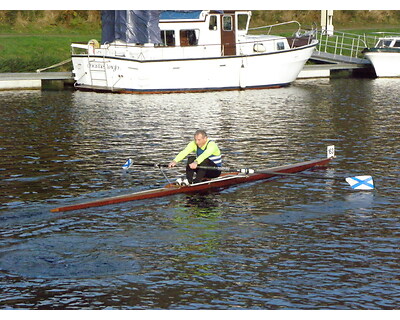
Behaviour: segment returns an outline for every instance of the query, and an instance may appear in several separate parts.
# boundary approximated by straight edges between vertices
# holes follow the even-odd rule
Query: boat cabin
[[[240,42],[240,38],[246,35],[248,30],[251,15],[251,11],[165,11],[160,14],[160,21],[159,25],[161,33],[162,46],[175,47],[177,46],[182,47],[202,45],[213,45],[221,51],[222,55],[227,56],[237,54],[236,43]]]
[[[133,40],[121,39],[126,35],[135,35],[135,26],[131,23],[126,31],[119,32],[121,37],[114,37],[114,31],[120,27],[111,26],[113,38],[104,41],[105,25],[103,21],[103,33],[102,46],[95,40],[91,40],[87,45],[72,44],[72,54],[78,54],[77,49],[86,49],[90,55],[114,56],[130,58],[142,61],[172,59],[185,59],[253,55],[288,50],[299,45],[299,38],[289,44],[287,37],[267,34],[261,35],[248,35],[251,11],[226,10],[222,11],[203,10],[193,11],[168,11],[160,11],[156,20],[151,22],[151,31],[141,31],[136,33],[141,35],[152,34],[151,39],[145,37],[146,40]],[[302,45],[307,45],[313,39],[309,38]],[[149,27],[146,23],[144,28]]]

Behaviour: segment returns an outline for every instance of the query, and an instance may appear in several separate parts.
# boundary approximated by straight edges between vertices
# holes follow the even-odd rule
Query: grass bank
[[[38,69],[44,68],[60,62],[69,59],[71,54],[70,45],[73,42],[87,42],[93,38],[101,39],[101,34],[100,11],[95,11],[57,10],[53,11],[49,10],[8,10],[4,11],[0,11],[0,72],[34,72]],[[68,71],[72,69],[72,64],[67,64],[53,71]]]
[[[34,72],[38,69],[44,68],[55,64],[70,58],[70,46],[71,42],[87,42],[93,38],[100,39],[100,31],[95,34],[59,35],[14,34],[0,35],[0,72]],[[72,64],[67,64],[53,71],[68,71],[72,69]]]
[[[44,11],[8,10],[10,11],[0,11],[0,72],[34,72],[38,69],[50,66],[70,58],[70,43],[75,42],[82,42],[86,43],[91,39],[101,39],[100,11],[76,11],[72,10]],[[334,11],[334,25],[336,30],[354,33],[369,33],[375,31],[383,31],[400,32],[400,11],[340,11]],[[251,27],[255,27],[293,20],[297,20],[304,26],[310,26],[314,23],[319,27],[320,15],[320,10],[298,10],[274,10],[272,11],[253,11]],[[51,71],[68,71],[72,69],[72,64],[67,64]]]

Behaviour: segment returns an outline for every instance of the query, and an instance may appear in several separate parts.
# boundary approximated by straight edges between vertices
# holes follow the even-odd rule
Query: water
[[[347,309],[397,309],[400,304],[399,236],[400,232],[399,203],[399,130],[398,79],[323,79],[299,81],[287,88],[254,91],[156,95],[126,95],[73,92],[30,91],[0,92],[0,179],[0,288],[0,307],[4,309]],[[167,182],[157,169],[140,167],[124,172],[120,168],[129,156],[137,162],[168,162],[188,141],[197,128],[205,128],[223,150],[225,166],[261,168],[324,157],[327,145],[335,144],[337,157],[326,170],[317,170],[317,175],[342,176],[369,174],[375,177],[376,191],[354,191],[344,182],[328,180],[308,180],[290,177],[248,184],[199,195],[180,195],[62,213],[51,213],[50,208],[162,186]],[[183,171],[167,171],[171,180]]]

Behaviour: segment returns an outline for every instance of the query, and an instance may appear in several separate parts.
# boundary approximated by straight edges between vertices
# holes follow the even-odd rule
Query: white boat
[[[251,11],[216,11],[112,11],[102,12],[102,45],[93,39],[86,44],[72,43],[72,57],[75,85],[76,89],[113,92],[134,93],[192,92],[214,90],[237,90],[287,86],[294,81],[311,55],[318,41],[314,39],[312,32],[301,34],[299,22],[290,21],[296,25],[296,36],[289,38],[271,35],[248,35]],[[264,27],[270,30],[272,26]],[[150,17],[145,23],[146,17]]]
[[[370,61],[374,67],[377,77],[400,77],[400,36],[386,36],[379,39],[374,47],[365,49],[363,51],[364,56]]]

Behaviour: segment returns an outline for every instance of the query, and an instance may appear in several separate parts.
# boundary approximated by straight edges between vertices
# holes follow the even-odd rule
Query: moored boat
[[[377,77],[400,77],[400,35],[395,36],[386,36],[379,39],[376,44],[374,48],[367,48],[363,50],[363,53],[366,58],[371,61],[376,73]]]
[[[284,174],[291,174],[317,167],[325,166],[331,161],[335,153],[329,154],[329,150],[328,153],[327,158],[307,161],[294,164],[269,168],[267,171],[256,173],[246,173],[249,171],[243,171],[226,173],[217,178],[194,184],[187,186],[182,186],[175,184],[169,184],[162,188],[146,190],[124,195],[97,200],[79,204],[64,206],[50,210],[53,212],[59,212],[75,210],[108,205],[131,201],[170,196],[172,195],[186,193],[194,193],[217,188],[225,188],[230,186],[254,181],[267,179]]]
[[[295,80],[312,53],[318,42],[311,33],[302,33],[298,22],[292,21],[296,27],[295,36],[289,38],[271,35],[249,35],[250,11],[217,11],[204,10],[200,11],[106,11],[102,13],[102,44],[93,39],[86,44],[72,43],[72,62],[76,89],[112,92],[133,93],[193,92],[215,90],[237,90],[286,86]]]

